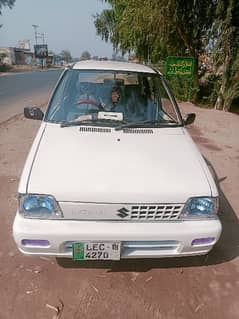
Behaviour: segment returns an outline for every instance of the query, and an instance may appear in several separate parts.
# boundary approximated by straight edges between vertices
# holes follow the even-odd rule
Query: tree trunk
[[[232,58],[231,54],[227,54],[225,60],[223,68],[222,81],[221,86],[219,90],[218,96],[216,102],[214,106],[214,108],[220,110],[224,109],[225,102],[225,95],[227,88],[228,90],[230,76],[231,62]]]
[[[198,92],[199,88],[199,84],[198,67],[198,57],[195,57],[195,65],[193,77],[193,89],[192,102],[196,103],[197,101]]]
[[[214,106],[214,109],[221,110],[223,108],[223,104],[224,100],[223,101],[223,96],[225,92],[225,89],[223,83],[220,88],[218,96],[216,102]]]
[[[224,100],[223,107],[223,111],[225,111],[229,112],[230,110],[233,99],[233,97],[231,96],[229,97]]]

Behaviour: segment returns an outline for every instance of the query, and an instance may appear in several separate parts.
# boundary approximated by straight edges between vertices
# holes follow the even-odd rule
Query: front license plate
[[[82,243],[73,243],[73,260],[120,260],[121,243],[119,242],[86,242]]]

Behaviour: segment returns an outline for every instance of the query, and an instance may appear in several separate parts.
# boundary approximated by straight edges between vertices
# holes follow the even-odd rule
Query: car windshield
[[[156,73],[125,72],[115,71],[81,70],[70,69],[65,71],[51,99],[45,119],[45,121],[59,123],[64,127],[74,125],[80,125],[85,123],[94,125],[109,126],[117,127],[119,129],[124,127],[143,126],[153,127],[162,126],[176,126],[181,125],[181,117],[176,104],[168,88],[161,75]]]

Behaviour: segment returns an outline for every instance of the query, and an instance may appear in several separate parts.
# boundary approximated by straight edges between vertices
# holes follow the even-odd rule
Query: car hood
[[[62,128],[57,124],[46,124],[45,129],[40,139],[28,180],[27,193],[51,194],[59,201],[97,202],[112,203],[183,203],[191,196],[210,196],[212,192],[201,163],[201,156],[184,128],[130,129],[123,131],[117,131],[108,128],[75,126]]]

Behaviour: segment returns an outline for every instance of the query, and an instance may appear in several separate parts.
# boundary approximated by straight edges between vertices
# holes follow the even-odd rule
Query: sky
[[[48,50],[52,50],[57,54],[64,50],[69,50],[74,58],[80,57],[83,51],[87,50],[92,56],[97,56],[101,57],[105,56],[110,58],[112,55],[112,45],[101,40],[101,37],[97,36],[94,21],[93,15],[100,12],[108,6],[101,0],[16,0],[14,7],[10,10],[7,6],[2,9],[2,14],[0,17],[0,22],[3,26],[0,29],[0,47],[17,47],[19,40],[30,40],[31,47],[32,51],[35,40],[33,24],[38,25],[37,32],[45,35],[45,41],[48,45]],[[37,42],[40,43],[40,37]]]

